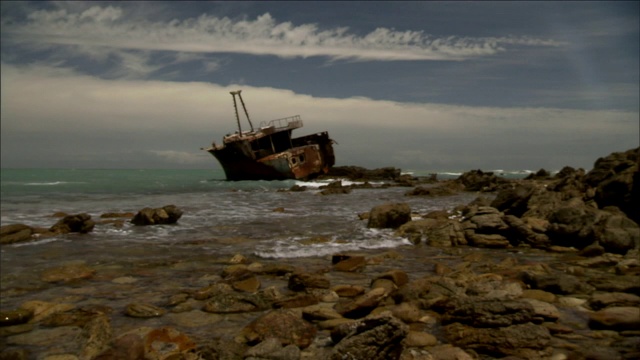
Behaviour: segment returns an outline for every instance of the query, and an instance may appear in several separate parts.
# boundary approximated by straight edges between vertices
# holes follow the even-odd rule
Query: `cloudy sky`
[[[395,166],[407,170],[531,169],[557,170],[566,165],[590,169],[598,157],[639,146],[640,127],[639,112],[639,2],[151,2],[1,2],[1,167],[96,168],[220,168],[216,160],[202,149],[237,128],[230,91],[240,89],[253,123],[300,114],[306,125],[297,135],[327,130],[334,140],[338,165]]]

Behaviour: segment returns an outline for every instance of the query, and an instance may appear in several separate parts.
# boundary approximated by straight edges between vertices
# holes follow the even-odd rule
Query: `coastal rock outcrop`
[[[370,212],[367,228],[397,228],[411,220],[411,210],[408,204],[404,203],[388,203],[386,204],[374,206]]]
[[[29,241],[35,230],[31,227],[23,224],[12,224],[10,225],[5,225],[0,227],[0,244],[10,244],[20,242]]]
[[[87,233],[93,230],[95,226],[95,222],[91,218],[91,216],[85,213],[74,215],[69,215],[65,216],[61,219],[49,229],[51,232],[56,233],[63,234],[75,232],[80,233]]]
[[[132,224],[140,226],[149,225],[172,224],[176,223],[183,214],[181,210],[174,205],[168,205],[161,208],[152,208],[146,207],[139,211],[131,220]]]

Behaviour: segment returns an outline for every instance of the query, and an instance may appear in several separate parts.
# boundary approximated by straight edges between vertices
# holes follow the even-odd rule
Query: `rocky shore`
[[[149,290],[146,296],[127,297],[127,291],[137,286],[138,278],[82,261],[48,269],[39,275],[41,283],[67,288],[68,297],[53,299],[32,299],[12,309],[0,309],[0,359],[282,359],[401,359],[405,360],[458,359],[640,359],[640,155],[640,148],[599,158],[590,172],[567,167],[554,176],[542,170],[523,180],[508,180],[480,170],[472,170],[451,181],[407,176],[392,168],[370,170],[354,167],[336,168],[330,176],[366,182],[356,186],[344,186],[339,181],[324,188],[321,196],[346,196],[360,187],[407,186],[406,197],[446,196],[462,191],[478,192],[478,199],[454,208],[417,215],[405,202],[383,203],[357,218],[371,228],[390,228],[413,243],[413,247],[383,252],[340,253],[326,258],[275,261],[239,254],[233,257],[148,265],[144,270],[167,273],[167,285]],[[97,221],[84,214],[60,214],[60,221],[48,228],[38,229],[17,223],[0,228],[0,244],[23,242],[51,234],[91,232],[95,226],[113,226],[124,220],[141,227],[178,222],[183,212],[174,205],[156,209],[142,209],[138,213],[108,214]],[[169,278],[172,270],[200,274],[196,286],[182,286]],[[97,293],[92,280],[107,281],[110,285]],[[113,299],[112,304],[85,301],[92,296]],[[27,288],[3,289],[3,295],[31,291]],[[365,181],[384,181],[385,185],[372,185]]]

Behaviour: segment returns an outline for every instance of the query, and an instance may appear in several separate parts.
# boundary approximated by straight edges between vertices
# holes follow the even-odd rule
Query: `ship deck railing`
[[[263,121],[259,124],[261,129],[269,128],[273,126],[277,132],[278,131],[299,128],[303,126],[303,122],[300,115],[294,115],[289,117],[267,121]]]

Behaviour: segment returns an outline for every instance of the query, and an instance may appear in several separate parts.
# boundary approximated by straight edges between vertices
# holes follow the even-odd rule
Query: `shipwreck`
[[[335,162],[333,147],[334,140],[330,139],[327,131],[299,137],[292,137],[293,130],[301,128],[303,124],[301,117],[297,115],[269,121],[262,121],[258,129],[254,129],[244,102],[241,95],[241,90],[230,92],[232,96],[238,128],[236,132],[223,137],[221,145],[213,142],[211,147],[203,149],[212,154],[218,161],[224,170],[227,180],[279,180],[292,179],[307,180],[328,172]],[[242,131],[236,96],[240,101],[250,127],[249,131]]]

